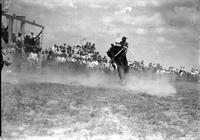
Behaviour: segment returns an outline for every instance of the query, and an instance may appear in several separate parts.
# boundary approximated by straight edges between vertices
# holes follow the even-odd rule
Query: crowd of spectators
[[[200,71],[199,69],[195,69],[193,68],[189,71],[188,72],[184,66],[179,67],[181,68],[176,68],[173,66],[171,66],[167,68],[163,68],[163,66],[158,63],[151,63],[151,62],[146,66],[144,65],[144,61],[142,60],[141,62],[137,61],[131,62],[129,62],[129,66],[130,68],[131,69],[135,71],[140,71],[138,72],[144,73],[148,71],[152,71],[150,72],[155,73],[161,75],[167,74],[168,75],[175,75],[177,80],[181,80],[194,81],[198,81],[200,78]]]
[[[113,71],[114,69],[112,66],[108,57],[100,55],[100,54],[96,49],[95,44],[89,43],[91,42],[86,42],[86,44],[82,45],[72,45],[74,46],[64,44],[62,45],[56,45],[56,44],[52,47],[43,51],[42,52],[42,59],[44,60],[53,61],[57,63],[63,63],[72,62],[77,63],[80,65],[86,65],[87,68],[92,69],[98,70],[102,72],[103,71]],[[198,80],[200,76],[200,70],[192,68],[191,71],[186,71],[185,67],[180,67],[180,69],[176,68],[172,66],[167,69],[158,63],[149,63],[147,66],[145,65],[143,59],[142,61],[138,61],[130,62],[129,60],[129,65],[130,71],[136,71],[140,73],[143,73],[151,71],[152,73],[161,74],[172,74],[176,75],[178,79],[187,80]]]
[[[86,44],[84,45],[75,45],[73,46],[64,44],[62,45],[56,45],[56,44],[52,47],[43,51],[42,52],[42,60],[45,60],[54,61],[58,63],[73,62],[77,63],[81,65],[85,65],[89,68],[96,69],[110,69],[109,61],[107,57],[105,56],[100,55],[100,54],[96,49],[95,44],[89,43],[91,42],[86,42]]]

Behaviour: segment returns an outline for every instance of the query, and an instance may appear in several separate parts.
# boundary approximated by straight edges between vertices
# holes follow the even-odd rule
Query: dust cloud
[[[120,80],[119,80],[117,72],[113,72],[112,74],[107,74],[100,72],[88,71],[84,71],[74,72],[74,70],[70,71],[69,70],[61,71],[56,71],[49,69],[43,69],[42,71],[35,73],[23,73],[3,72],[2,75],[2,81],[6,82],[10,82],[15,84],[36,83],[57,83],[69,85],[84,86],[98,88],[105,88],[121,90],[127,90],[134,94],[148,94],[158,96],[171,96],[175,94],[176,93],[176,89],[167,77],[155,77],[157,78],[150,76],[142,77],[135,74],[129,73],[131,74],[127,75],[126,82],[123,86]]]
[[[137,91],[137,93],[144,93],[152,95],[161,96],[171,96],[175,94],[176,94],[176,88],[174,86],[167,77],[148,78],[139,78],[136,76],[130,76],[127,81],[129,81],[128,82],[125,87],[125,88],[130,89],[134,91]]]

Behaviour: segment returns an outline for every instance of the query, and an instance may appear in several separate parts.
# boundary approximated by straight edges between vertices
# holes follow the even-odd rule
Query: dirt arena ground
[[[2,139],[5,140],[90,140],[180,140],[200,140],[200,92],[198,83],[176,82],[170,82],[162,80],[150,80],[145,79],[141,80],[136,78],[130,82],[125,86],[120,85],[118,81],[111,78],[106,79],[104,75],[97,76],[97,74],[86,76],[50,74],[24,74],[2,73],[1,91],[2,119]]]

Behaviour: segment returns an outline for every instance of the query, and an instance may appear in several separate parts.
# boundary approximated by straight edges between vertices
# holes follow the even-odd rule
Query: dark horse
[[[117,72],[118,70],[119,77],[122,82],[125,80],[125,74],[127,74],[129,70],[128,63],[126,56],[126,53],[122,46],[116,46],[113,44],[111,44],[111,48],[108,50],[107,54],[108,56],[111,60],[112,66],[114,62],[115,64],[116,62],[117,68]]]

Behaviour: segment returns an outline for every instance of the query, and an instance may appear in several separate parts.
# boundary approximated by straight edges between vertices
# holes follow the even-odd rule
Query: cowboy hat
[[[122,40],[128,39],[126,37],[122,37]]]

